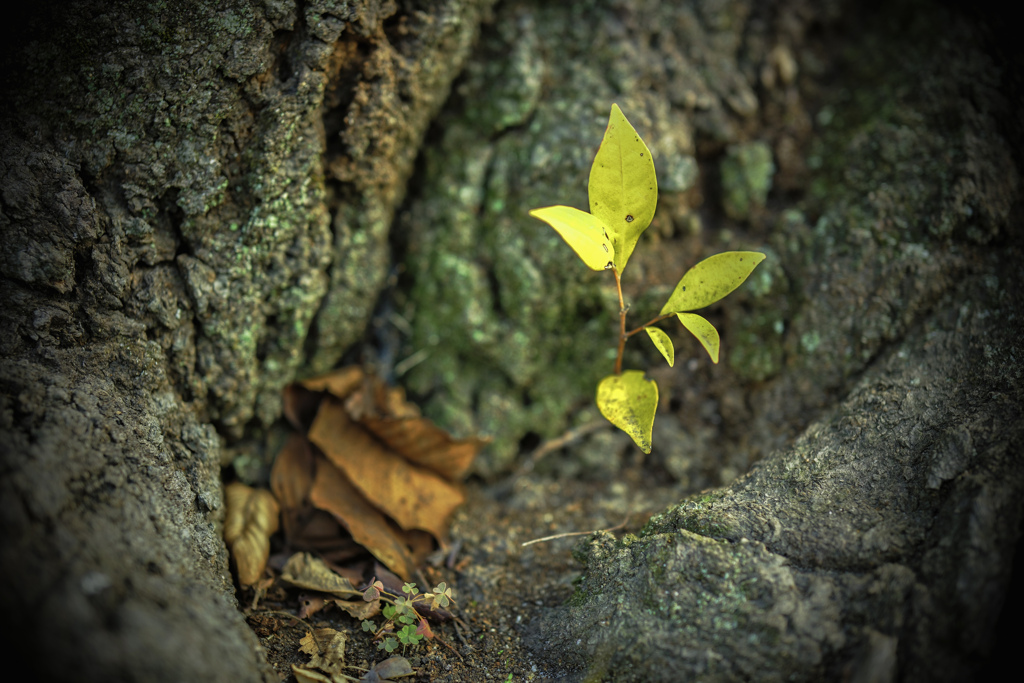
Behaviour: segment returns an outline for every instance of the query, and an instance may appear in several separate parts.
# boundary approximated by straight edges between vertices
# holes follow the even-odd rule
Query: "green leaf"
[[[758,252],[740,251],[731,251],[714,255],[702,261],[686,272],[662,309],[661,314],[673,313],[698,309],[720,300],[741,285],[757,265],[765,259],[765,255]]]
[[[654,327],[646,327],[645,330],[655,345],[667,361],[671,368],[674,364],[674,346],[668,335],[661,329]]]
[[[652,380],[646,379],[643,372],[634,370],[606,377],[599,384],[596,401],[600,412],[614,425],[628,434],[645,453],[650,453],[653,424],[658,401],[658,391],[656,383]]]
[[[676,314],[680,321],[700,342],[708,353],[712,361],[717,364],[719,361],[720,339],[719,333],[711,323],[699,315],[692,313],[678,313]]]
[[[652,155],[646,145],[625,117],[617,105],[613,104],[605,134],[592,166],[588,185],[590,213],[601,221],[609,229],[614,249],[614,265],[621,274],[640,236],[649,225],[654,215],[657,202],[657,181]]]
[[[601,220],[591,214],[572,207],[559,205],[530,210],[529,215],[544,221],[554,228],[590,269],[601,271],[609,267],[614,262],[614,248],[608,230]]]

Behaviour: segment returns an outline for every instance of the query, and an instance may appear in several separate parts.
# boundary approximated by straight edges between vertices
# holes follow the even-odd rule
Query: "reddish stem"
[[[676,313],[669,313],[657,317],[651,320],[639,327],[624,333],[626,338],[633,336],[648,327],[656,323],[673,316]]]
[[[624,302],[621,285],[620,275],[617,269],[613,267],[612,269],[615,279],[620,307],[620,334],[618,344],[617,354],[614,371],[615,375],[620,375],[622,370],[622,361],[625,342],[627,338],[626,329],[626,308]]]

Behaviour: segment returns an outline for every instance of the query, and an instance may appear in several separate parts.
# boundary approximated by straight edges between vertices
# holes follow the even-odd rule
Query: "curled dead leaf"
[[[376,664],[360,679],[361,683],[386,683],[400,677],[412,675],[414,672],[409,661],[403,657],[396,655]]]
[[[379,601],[368,602],[363,599],[364,593],[356,589],[349,580],[332,570],[323,560],[308,553],[295,553],[286,563],[282,571],[281,580],[293,586],[316,592],[300,596],[300,618],[306,618],[322,608],[328,603],[332,603],[352,616],[359,619],[369,619],[380,611]],[[326,598],[321,594],[332,596]]]
[[[290,542],[295,538],[309,516],[308,496],[313,483],[314,471],[314,461],[309,442],[302,436],[292,433],[275,459],[270,474],[270,487],[281,508],[285,537]]]
[[[454,438],[421,416],[418,408],[406,400],[403,389],[389,387],[377,377],[354,365],[292,385],[285,390],[285,414],[301,435],[294,436],[281,451],[272,471],[272,487],[281,504],[288,548],[313,550],[335,562],[352,557],[355,547],[337,544],[346,539],[323,525],[323,511],[347,529],[353,540],[406,579],[434,548],[436,542],[446,543],[451,515],[465,497],[457,482],[467,471],[484,440]]]
[[[342,399],[348,396],[362,385],[365,376],[360,366],[349,366],[322,375],[301,381],[300,384],[308,390],[319,392],[326,392]]]
[[[268,491],[253,488],[235,481],[225,488],[226,512],[224,530],[224,537],[236,566],[239,582],[244,586],[251,586],[257,582],[265,569],[269,555],[269,538],[278,529],[278,506],[274,496]]]
[[[344,667],[345,653],[347,638],[344,633],[330,628],[319,628],[306,634],[300,641],[300,651],[312,657],[306,668],[314,668],[327,673],[340,673]]]
[[[382,444],[357,423],[350,419],[341,402],[329,396],[321,404],[320,410],[309,432],[309,438],[347,478],[374,506],[394,519],[403,530],[421,529],[429,532],[440,541],[446,540],[450,518],[454,511],[464,500],[464,495],[459,487],[431,470],[411,463]]]
[[[292,664],[291,666],[293,674],[299,683],[334,683],[333,679],[315,670],[305,668]]]
[[[348,579],[331,570],[323,560],[308,553],[296,553],[289,558],[282,570],[281,577],[283,581],[296,587],[328,594],[344,599],[353,598],[361,598],[363,592],[356,589]]]
[[[457,481],[465,475],[481,447],[486,444],[485,440],[473,438],[459,440],[452,437],[446,432],[424,418],[380,417],[365,417],[361,423],[387,446],[410,461],[427,468],[452,481]]]
[[[319,461],[310,501],[317,507],[331,513],[349,532],[355,541],[406,580],[413,576],[415,563],[398,529],[391,526],[386,518],[347,480],[342,472],[325,460]]]

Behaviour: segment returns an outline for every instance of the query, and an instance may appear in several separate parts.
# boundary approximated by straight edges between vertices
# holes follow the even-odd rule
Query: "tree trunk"
[[[280,389],[299,372],[329,367],[359,338],[388,269],[387,232],[427,126],[443,100],[491,0],[432,3],[428,13],[384,2],[183,3],[157,9],[130,2],[55,3],[24,18],[5,62],[4,118],[0,138],[2,191],[0,283],[3,293],[2,357],[3,533],[0,606],[21,635],[37,676],[59,680],[217,681],[269,679],[267,665],[237,607],[220,529],[222,510],[220,467],[232,458],[226,445],[280,417]],[[235,463],[252,477],[268,464],[251,455]]]

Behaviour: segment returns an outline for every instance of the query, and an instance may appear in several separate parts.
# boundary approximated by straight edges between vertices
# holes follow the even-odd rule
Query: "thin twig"
[[[545,441],[530,454],[515,476],[521,476],[529,473],[542,458],[549,454],[567,446],[587,435],[609,425],[608,421],[602,418],[571,429],[559,436]]]
[[[568,537],[595,534],[593,533],[613,531],[624,528],[628,520],[628,514],[627,517],[618,525],[604,529],[575,532],[568,532],[540,538],[534,539],[520,544],[524,547],[533,544]]]
[[[453,620],[453,624],[457,636],[464,646],[468,646],[469,644],[466,639],[463,635],[459,627],[459,621],[461,621],[457,618]],[[468,624],[466,626],[467,630],[469,630]]]

